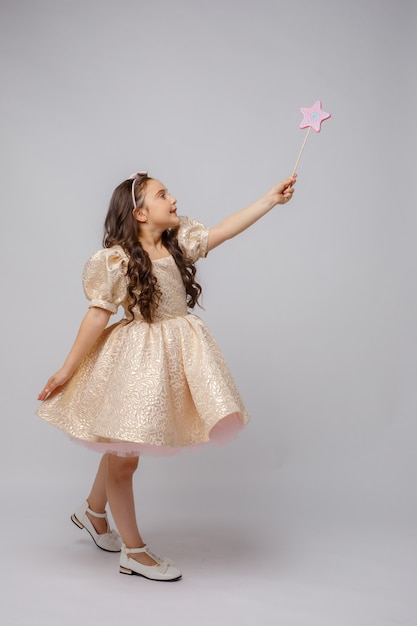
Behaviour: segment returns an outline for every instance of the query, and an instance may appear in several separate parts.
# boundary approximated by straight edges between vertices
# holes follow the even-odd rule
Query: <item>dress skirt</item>
[[[200,318],[191,314],[150,324],[142,321],[121,321],[106,329],[90,353],[67,384],[44,401],[37,412],[40,417],[61,429],[73,438],[100,452],[114,452],[122,455],[137,454],[143,452],[170,454],[180,448],[228,440],[249,420],[249,416],[216,341]]]
[[[249,421],[249,416],[218,345],[202,320],[188,311],[185,290],[179,270],[172,256],[153,261],[153,271],[161,291],[156,319],[151,323],[145,322],[137,306],[130,312],[126,273],[128,257],[120,245],[98,251],[91,257],[84,268],[83,286],[91,307],[100,307],[115,313],[121,305],[127,314],[125,319],[105,329],[92,349],[66,384],[52,393],[39,407],[37,415],[62,430],[75,440],[99,451],[128,455],[142,452],[171,453],[179,449],[228,439]],[[190,218],[182,218],[178,239],[185,253],[194,260],[205,255],[207,247],[207,229]]]

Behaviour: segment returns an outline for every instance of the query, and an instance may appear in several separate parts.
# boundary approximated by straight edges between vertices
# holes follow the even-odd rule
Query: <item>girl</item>
[[[256,202],[209,229],[194,220],[177,216],[177,202],[162,183],[141,171],[123,182],[114,191],[105,221],[104,248],[93,255],[86,263],[83,275],[84,290],[90,303],[74,343],[63,365],[48,381],[37,398],[43,402],[37,412],[40,417],[60,428],[76,440],[104,453],[88,499],[73,513],[71,519],[79,528],[87,530],[98,547],[111,552],[120,552],[120,573],[137,574],[153,580],[166,581],[180,580],[181,573],[170,560],[157,558],[143,542],[136,522],[132,480],[141,452],[162,452],[228,438],[249,421],[249,417],[217,345],[201,319],[189,312],[197,303],[202,289],[196,280],[195,262],[217,246],[247,229],[276,205],[289,202],[294,192],[295,175],[274,186]],[[109,316],[116,312],[120,304],[126,314],[122,321],[108,327]],[[108,501],[119,535],[109,528],[105,508]]]

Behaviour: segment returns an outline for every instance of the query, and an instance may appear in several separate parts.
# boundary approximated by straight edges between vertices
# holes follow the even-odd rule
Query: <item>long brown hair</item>
[[[154,320],[161,294],[157,281],[152,270],[152,262],[148,254],[143,248],[139,240],[140,225],[133,215],[132,180],[128,179],[122,183],[114,190],[105,220],[104,229],[103,245],[107,248],[116,245],[120,245],[128,255],[129,259],[127,271],[128,285],[128,293],[131,299],[128,309],[133,316],[133,308],[138,305],[145,320],[150,323]],[[162,236],[162,243],[174,259],[179,269],[186,292],[188,308],[194,308],[202,291],[201,286],[195,281],[196,269],[193,263],[183,253],[178,243],[177,237],[178,229],[167,229]],[[137,208],[142,208],[144,201],[147,182],[153,179],[147,176],[142,176],[135,181],[134,194]]]

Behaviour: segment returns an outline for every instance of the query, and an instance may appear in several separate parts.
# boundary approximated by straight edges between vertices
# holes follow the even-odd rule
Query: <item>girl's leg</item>
[[[138,529],[136,518],[133,489],[133,475],[137,468],[139,460],[139,457],[121,457],[111,454],[107,455],[107,479],[105,485],[105,489],[111,512],[123,542],[128,548],[139,548],[145,545]],[[144,565],[156,565],[155,561],[145,553],[129,555]]]
[[[108,467],[108,454],[105,454],[102,458],[91,490],[87,500],[89,508],[97,513],[104,513],[107,502],[106,486]],[[98,534],[106,533],[109,529],[107,527],[106,520],[95,517],[91,515],[87,511],[87,516]]]

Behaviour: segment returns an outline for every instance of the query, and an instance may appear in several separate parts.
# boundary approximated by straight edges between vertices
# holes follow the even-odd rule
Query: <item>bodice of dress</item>
[[[103,308],[114,314],[120,305],[124,308],[127,319],[132,319],[128,307],[130,300],[127,288],[128,282],[126,275],[128,263],[128,256],[121,246],[116,246],[100,250],[90,257],[84,268],[83,277],[83,284],[85,293],[90,302],[89,306]],[[153,261],[153,272],[158,282],[161,295],[154,321],[187,315],[186,291],[178,268],[172,256]],[[208,236],[209,230],[198,222],[190,218],[181,216],[178,234],[178,242],[184,253],[194,262],[207,255]],[[133,310],[134,320],[144,320],[137,305]]]

